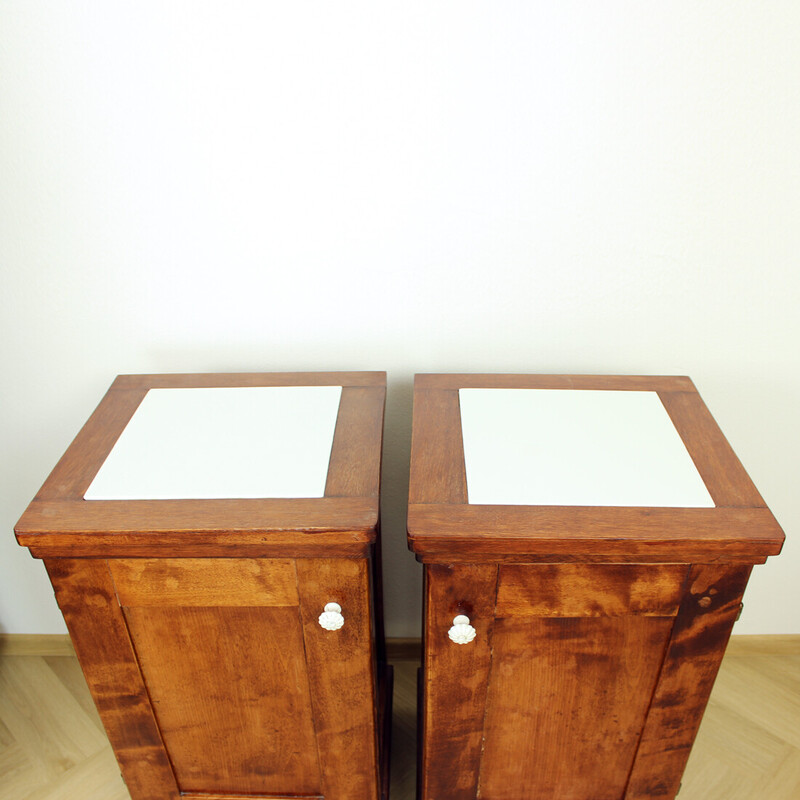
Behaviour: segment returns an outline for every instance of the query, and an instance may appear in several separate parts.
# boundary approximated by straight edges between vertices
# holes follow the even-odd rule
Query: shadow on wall
[[[406,525],[413,397],[413,377],[394,380],[390,377],[388,381],[382,471],[382,526],[384,613],[387,637],[419,637],[421,629],[422,570],[408,549],[406,537]]]

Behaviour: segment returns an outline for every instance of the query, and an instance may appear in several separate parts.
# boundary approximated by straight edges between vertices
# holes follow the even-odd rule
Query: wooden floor
[[[754,637],[749,641],[734,642],[725,659],[683,782],[679,800],[798,800],[800,796],[800,649],[797,637]],[[128,795],[74,656],[0,655],[0,800],[128,800]],[[413,800],[415,784],[416,664],[409,662],[395,663],[395,681],[391,800]],[[763,645],[765,638],[783,640],[777,647]]]

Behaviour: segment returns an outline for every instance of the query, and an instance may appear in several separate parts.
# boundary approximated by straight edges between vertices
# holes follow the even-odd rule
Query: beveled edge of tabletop
[[[15,526],[16,539],[34,555],[71,555],[134,554],[150,548],[170,548],[176,553],[204,550],[222,552],[234,547],[251,546],[260,552],[312,551],[321,547],[329,555],[356,555],[375,540],[379,516],[380,473],[386,386],[385,372],[286,372],[282,373],[237,373],[122,375],[118,376]],[[83,495],[149,388],[168,388],[339,385],[343,387],[330,458],[325,494],[322,498],[275,499],[141,500],[84,500]]]
[[[331,372],[279,372],[257,373],[174,373],[152,374],[126,374],[118,375],[112,384],[110,389],[242,387],[277,386],[370,386],[386,388],[386,371],[333,371]]]
[[[784,539],[783,532],[687,376],[490,374],[416,374],[415,382],[407,531],[409,546],[421,560],[466,560],[482,558],[540,558],[590,560],[627,557],[642,560],[762,561],[780,552]],[[658,508],[550,506],[488,506],[468,504],[458,390],[462,388],[517,388],[656,391],[716,504],[714,508]]]

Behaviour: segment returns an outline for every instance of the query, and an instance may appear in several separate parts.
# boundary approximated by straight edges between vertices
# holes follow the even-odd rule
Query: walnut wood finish
[[[665,800],[674,798],[753,564],[781,551],[783,534],[688,378],[626,376],[421,375],[416,378],[408,526],[409,545],[426,569],[425,641],[421,687],[420,800]],[[469,505],[457,391],[464,387],[656,391],[714,500],[715,508],[644,508]],[[457,645],[446,637],[454,613],[465,612],[478,633],[471,644]]]
[[[766,636],[732,636],[684,777],[678,800],[796,800],[800,793],[800,742],[796,723],[800,716],[800,636]],[[68,650],[42,651],[42,645],[50,648],[59,637],[46,641],[37,635],[0,635],[0,712],[3,752],[3,795],[8,799],[27,796],[36,800],[130,800],[110,747],[95,732],[99,721],[67,636]],[[397,655],[392,770],[392,800],[411,800],[415,797],[416,681],[419,658],[410,659],[406,642],[399,651],[396,642],[389,642],[389,653]],[[215,800],[205,795],[184,795],[182,800]],[[223,796],[224,800],[239,800],[243,797]],[[35,714],[20,713],[34,706]]]
[[[442,374],[419,374],[415,376],[415,387],[421,389],[448,390],[457,390],[461,388],[524,388],[547,389],[581,389],[602,390],[695,392],[694,383],[686,376],[555,375],[533,374],[484,374],[444,373]]]
[[[492,565],[432,565],[426,568],[426,609],[423,668],[426,681],[421,713],[419,778],[422,798],[446,798],[450,800],[468,800],[477,796],[478,782],[491,652],[491,633],[494,622],[494,609],[498,569]],[[457,645],[449,641],[447,632],[457,614],[467,614],[477,631],[476,639],[468,645]]]
[[[220,800],[305,798],[309,800],[384,800],[387,787],[386,707],[390,706],[391,672],[385,668],[379,571],[373,563],[379,544],[379,494],[385,379],[383,373],[301,373],[293,374],[119,376],[16,526],[17,540],[45,561],[77,652],[133,800]],[[342,385],[324,498],[290,499],[83,501],[83,495],[149,387]],[[338,631],[324,631],[317,620],[328,601],[341,603],[346,624]]]
[[[151,605],[125,608],[125,616],[161,734],[181,791],[252,794],[320,793],[320,765],[316,751],[313,718],[298,607],[158,607]]]
[[[119,376],[66,452],[15,527],[18,542],[30,548],[34,556],[137,557],[146,554],[146,548],[162,548],[172,555],[199,556],[231,555],[230,546],[254,548],[253,556],[310,555],[323,544],[330,556],[365,556],[374,540],[379,511],[378,494],[383,412],[385,397],[385,373],[266,373],[251,374]],[[279,499],[147,500],[83,501],[84,494],[149,388],[181,388],[217,386],[276,386],[281,385],[343,385],[324,498]]]
[[[480,796],[497,800],[517,800],[521,797],[581,800],[619,800],[623,793],[673,620],[645,615],[590,618],[500,618],[495,623],[490,687],[484,730],[485,741],[480,777]]]
[[[326,497],[378,497],[379,491],[381,447],[383,428],[383,401],[386,393],[383,387],[344,386],[342,390],[342,397],[334,437],[325,492]]]
[[[752,481],[743,468],[700,396],[694,392],[659,392],[659,396],[695,463],[698,470],[703,477],[717,507],[764,507],[765,503]]]
[[[327,800],[379,800],[385,779],[378,756],[385,733],[379,734],[378,692],[387,693],[385,670],[375,661],[368,560],[316,558],[295,561],[260,559],[143,559],[139,560],[53,559],[46,561],[81,662],[134,800],[149,798],[173,799],[193,793],[205,797],[323,797]],[[340,602],[346,623],[340,631],[324,631],[316,620],[327,602]],[[137,706],[131,703],[130,692],[139,684]]]
[[[416,390],[414,398],[415,415],[412,440],[411,469],[409,489],[409,500],[411,504],[436,502],[458,504],[467,503],[467,492],[458,394],[457,390],[435,391]]]
[[[750,567],[727,568],[700,565],[693,567],[686,592],[675,625],[648,715],[624,800],[654,800],[658,798],[673,798],[678,791],[683,773],[741,603],[750,573]]]
[[[120,604],[124,607],[167,606],[189,607],[230,606],[256,607],[267,606],[299,606],[295,563],[291,560],[230,558],[225,559],[113,559],[108,562]]]
[[[499,617],[609,617],[635,615],[668,617],[677,615],[688,571],[684,565],[612,566],[560,564],[531,567],[523,566],[504,566],[500,568],[495,614]]]
[[[181,800],[252,800],[253,795],[232,794],[186,793],[181,793]],[[261,796],[268,800],[326,800],[322,795],[294,794],[290,795],[277,795]]]
[[[473,560],[477,557],[524,560],[523,556],[560,561],[565,554],[572,560],[605,562],[623,555],[642,562],[719,562],[759,563],[781,551],[784,534],[687,377],[608,376],[417,375],[415,385],[408,523],[409,544],[422,562]],[[717,507],[683,509],[541,506],[481,506],[468,503],[457,389],[468,387],[656,391],[674,423]]]
[[[410,545],[421,561],[434,563],[445,560],[456,562],[505,558],[522,562],[534,560],[606,562],[624,558],[638,562],[685,563],[689,561],[758,563],[780,552],[784,534],[767,508],[637,508],[558,506],[500,506],[420,504],[409,506],[408,525]]]
[[[378,800],[380,790],[379,753],[378,686],[371,628],[368,564],[364,561],[314,559],[297,561],[298,583],[302,607],[302,623],[320,763],[336,766],[325,771],[321,792],[327,800]],[[346,622],[341,629],[333,632],[322,629],[317,620],[327,601],[339,603]],[[362,654],[368,657],[355,658],[353,654]]]
[[[118,375],[112,385],[111,389],[187,388],[282,386],[345,386],[386,388],[386,373],[378,371],[365,372],[339,371],[337,372],[283,372],[261,373],[177,373]]]
[[[178,797],[179,792],[137,661],[122,612],[118,604],[110,573],[104,561],[76,559],[55,559],[44,561],[87,682],[131,795],[138,800],[164,800]]]
[[[252,800],[254,795],[205,793],[190,793],[181,793],[181,800]],[[326,800],[322,795],[296,794],[290,795],[277,795],[261,796],[266,800]]]

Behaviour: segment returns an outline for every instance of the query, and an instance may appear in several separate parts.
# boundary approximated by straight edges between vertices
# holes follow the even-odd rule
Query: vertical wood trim
[[[478,790],[485,714],[491,659],[491,637],[493,628],[498,568],[493,564],[483,565],[426,566],[426,611],[423,677],[422,747],[419,766],[420,780],[420,800],[475,800]],[[461,645],[451,642],[447,634],[454,616],[466,613],[478,633],[470,644]]]
[[[663,665],[654,693],[628,783],[625,800],[672,800],[676,794],[732,629],[751,570],[751,566],[694,565],[691,571],[686,592],[675,622]]]
[[[359,497],[376,497],[379,492],[383,427],[386,387],[367,387],[343,386],[331,452],[325,491],[325,496]]]
[[[45,564],[87,682],[131,795],[136,800],[178,800],[180,793],[154,715],[107,565],[105,560],[71,559],[46,559]]]
[[[322,778],[323,794],[327,800],[379,800],[380,782],[379,768],[376,669],[372,638],[369,563],[366,559],[300,559],[296,561],[306,656]],[[318,618],[327,602],[339,602],[345,622],[338,631],[326,631],[319,625]]]
[[[410,490],[409,503],[430,503],[459,504],[468,502],[458,390],[437,390],[415,389],[414,402],[410,473]]]

